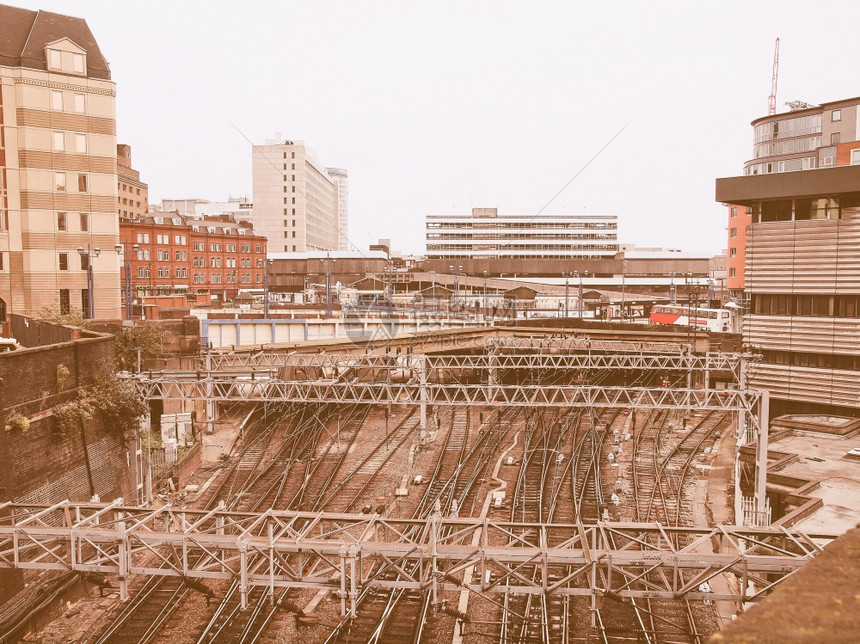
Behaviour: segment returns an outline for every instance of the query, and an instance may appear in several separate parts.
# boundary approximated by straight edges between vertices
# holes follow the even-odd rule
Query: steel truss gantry
[[[731,373],[731,382],[740,382],[743,366],[754,356],[731,353],[713,353],[698,355],[689,352],[682,344],[679,351],[633,350],[629,343],[622,343],[630,350],[613,349],[610,353],[606,342],[577,341],[575,348],[571,340],[558,347],[547,343],[537,347],[512,347],[490,345],[487,353],[476,355],[432,355],[405,353],[399,354],[287,354],[264,350],[230,354],[212,352],[203,357],[199,369],[185,374],[208,372],[246,374],[247,370],[265,375],[276,369],[306,377],[352,377],[403,369],[412,370],[426,369],[431,380],[435,375],[453,371],[469,371],[486,374],[495,370],[654,370],[663,372],[698,371],[708,374],[716,372]]]
[[[135,377],[134,381],[147,399],[164,399],[215,400],[219,402],[279,402],[349,404],[426,404],[448,406],[489,406],[629,408],[741,411],[757,415],[759,405],[766,392],[751,390],[622,387],[558,385],[493,385],[489,384],[352,382],[329,379],[306,381],[271,379],[240,379],[233,376],[220,376],[213,374],[211,378],[186,379],[168,374]]]
[[[817,554],[836,535],[808,534],[779,527],[716,526],[711,528],[669,527],[654,523],[545,524],[496,522],[480,518],[448,518],[436,513],[424,520],[365,515],[277,511],[242,513],[223,510],[197,511],[176,507],[125,507],[120,499],[112,503],[75,504],[65,501],[49,507],[7,503],[0,506],[0,568],[78,571],[118,576],[122,600],[128,599],[127,577],[134,574],[183,577],[189,579],[237,579],[244,608],[251,588],[265,588],[272,598],[275,588],[332,589],[341,599],[342,614],[355,615],[357,595],[368,587],[430,590],[435,601],[441,591],[466,589],[477,594],[516,593],[626,598],[676,598],[754,601]],[[736,575],[736,586],[702,593],[699,585],[723,573]],[[469,566],[480,572],[477,583],[464,583],[462,572]]]

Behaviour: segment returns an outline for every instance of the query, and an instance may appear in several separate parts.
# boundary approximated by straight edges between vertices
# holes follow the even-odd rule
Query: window
[[[831,114],[831,118],[832,122],[836,122],[841,121],[841,109],[834,109]]]
[[[63,91],[53,90],[51,92],[51,109],[58,111],[63,111]]]
[[[80,154],[87,154],[87,141],[86,134],[77,133],[75,134],[76,148],[76,152]]]
[[[78,174],[78,192],[88,192],[88,174]]]
[[[53,131],[53,147],[54,151],[61,152],[65,150],[65,140],[64,133],[59,131]]]
[[[730,238],[736,238],[737,236],[737,228],[734,228],[734,227],[730,229]]]
[[[69,269],[68,257],[68,253],[62,252],[58,254],[59,256],[58,266],[60,271],[68,271]]]
[[[730,210],[730,217],[733,218],[737,217],[737,207],[732,207]]]
[[[729,256],[732,257],[736,257],[737,255],[737,248],[731,248],[730,251]]]
[[[840,142],[841,137],[841,133],[837,132],[835,132],[831,134],[831,145],[838,145]]]
[[[800,220],[823,219],[840,219],[840,206],[838,198],[833,197],[829,198],[823,197],[822,198],[804,199],[797,199],[795,202],[795,219]]]
[[[729,269],[729,277],[734,278],[736,277],[736,269],[732,267],[732,268]]]
[[[67,231],[67,212],[57,212],[57,223],[58,231]]]
[[[85,95],[77,93],[73,95],[74,105],[74,111],[77,113],[85,113]]]
[[[860,148],[851,150],[850,157],[850,165],[860,165]]]
[[[55,190],[59,192],[66,190],[66,173],[54,173]]]
[[[76,73],[81,73],[81,74],[85,72],[84,67],[84,58],[82,54],[74,53],[72,55],[73,71]]]
[[[89,255],[85,254],[81,255],[80,256],[80,268],[85,271],[88,269],[89,257]]]
[[[51,68],[56,69],[61,69],[61,55],[60,51],[56,50],[49,50],[49,63]]]
[[[88,213],[80,213],[80,229],[82,232],[86,232],[89,230],[88,223]]]

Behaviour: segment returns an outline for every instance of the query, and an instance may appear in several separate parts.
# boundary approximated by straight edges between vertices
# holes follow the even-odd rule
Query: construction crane
[[[779,46],[780,40],[777,36],[775,43],[775,49],[773,63],[772,85],[771,92],[768,103],[768,114],[772,115],[776,113],[776,99],[778,75],[779,53]]]

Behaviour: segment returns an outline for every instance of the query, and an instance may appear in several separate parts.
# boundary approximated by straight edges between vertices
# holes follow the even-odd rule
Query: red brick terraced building
[[[120,219],[120,237],[131,266],[131,290],[135,299],[146,296],[176,294],[209,294],[214,302],[234,299],[240,290],[263,289],[267,247],[267,238],[256,234],[250,224],[243,222],[238,223],[217,218],[193,219],[174,213],[152,213],[137,219]]]

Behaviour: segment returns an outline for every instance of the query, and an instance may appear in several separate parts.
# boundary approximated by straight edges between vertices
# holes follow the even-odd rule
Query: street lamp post
[[[484,269],[483,274],[484,278],[483,287],[483,318],[486,319],[488,306],[487,299],[487,281],[488,271]]]
[[[625,295],[626,275],[627,261],[622,259],[622,286],[621,309],[621,316],[622,320],[625,319]]]
[[[272,265],[274,260],[269,259],[267,264],[264,264],[264,268],[265,270],[263,278],[264,278],[264,298],[263,303],[264,315],[264,319],[268,321],[269,315],[269,269]]]
[[[124,241],[115,245],[115,250],[118,255],[122,255],[124,259],[124,285],[126,320],[133,321],[132,273],[130,257],[128,251],[128,242]],[[131,248],[136,253],[139,249],[139,244],[135,243]]]
[[[565,271],[561,272],[565,278],[565,289],[564,312],[564,317],[567,318],[569,313],[569,309],[568,305],[569,299],[569,281],[570,273]]]
[[[92,258],[93,256],[98,257],[101,251],[98,247],[92,248],[89,242],[86,249],[80,247],[76,250],[82,259],[86,256],[87,286],[87,318],[91,320],[95,318],[94,309],[94,280]]]
[[[435,311],[437,308],[437,304],[435,294],[435,277],[436,271],[430,270],[429,273],[431,276],[431,296],[433,299],[433,310]]]
[[[459,273],[463,268],[461,265],[457,266],[452,265],[448,267],[454,273],[454,305],[458,307],[459,297]]]
[[[326,271],[326,279],[325,283],[326,295],[326,319],[330,319],[332,314],[331,293],[331,271],[332,265],[338,260],[330,257],[330,252],[327,252],[325,258],[321,258],[320,261],[325,263]]]

